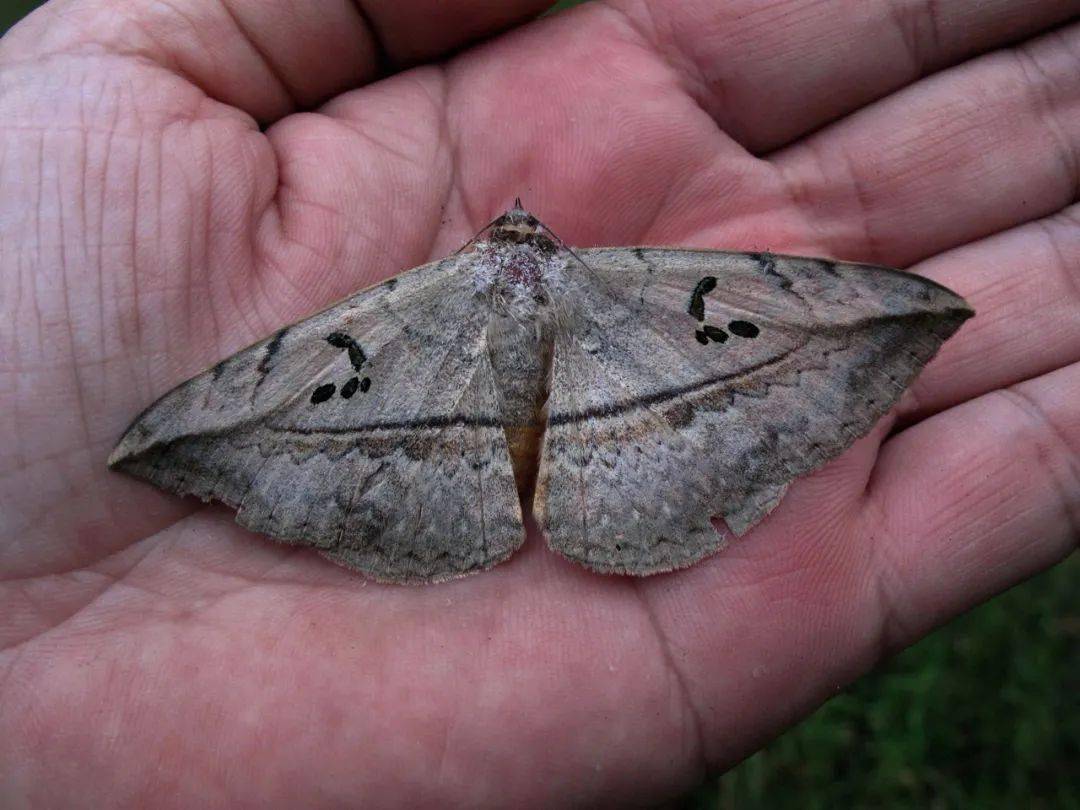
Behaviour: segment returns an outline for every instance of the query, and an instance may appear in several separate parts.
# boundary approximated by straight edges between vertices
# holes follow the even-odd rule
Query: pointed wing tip
[[[955,333],[965,321],[975,316],[975,310],[962,296],[950,289],[928,279],[920,279],[926,284],[930,294],[919,302],[916,308],[916,314],[928,315],[948,329],[945,339]]]
[[[976,315],[975,310],[960,296],[952,292],[951,297],[939,311],[939,317],[950,326],[949,337],[953,334],[968,320]]]
[[[106,462],[107,468],[114,471],[119,470],[123,470],[126,464],[136,456],[137,452],[130,442],[126,441],[127,435],[114,447]]]
[[[945,287],[940,287],[940,301],[941,307],[946,314],[966,320],[976,314],[974,309],[964,297],[950,289]]]
[[[124,433],[111,452],[106,462],[107,467],[111,470],[124,469],[126,464],[147,451],[155,442],[152,436],[142,425],[141,421],[136,421]]]
[[[975,315],[975,310],[965,298],[950,288],[925,277],[918,277],[930,290],[930,297],[929,301],[935,311],[944,316],[957,319],[961,322]]]
[[[120,464],[127,458],[127,453],[122,450],[121,446],[118,446],[113,449],[106,461],[106,465],[108,469],[113,470],[117,469]]]

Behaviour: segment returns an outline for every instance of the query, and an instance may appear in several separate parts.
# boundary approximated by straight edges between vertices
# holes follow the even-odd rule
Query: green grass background
[[[1080,808],[1080,555],[1074,554],[1066,563],[990,601],[915,645],[829,702],[809,718],[728,773],[713,779],[678,804],[687,808],[841,808],[862,807],[977,808]],[[33,0],[0,0],[0,32],[39,4]],[[558,6],[574,5],[581,0],[567,0]]]

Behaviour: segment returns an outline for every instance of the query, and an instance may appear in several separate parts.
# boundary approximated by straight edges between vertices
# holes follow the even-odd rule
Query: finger
[[[924,76],[975,55],[1034,34],[1071,18],[1077,11],[1072,0],[1041,0],[1037,2],[961,0],[943,4],[925,0],[852,4],[834,1],[773,4],[744,0],[720,3],[697,0],[690,2],[622,3],[618,7],[639,33],[678,67],[690,92],[726,132],[756,154],[773,149],[888,94]]]
[[[1080,361],[1080,206],[1074,205],[1058,214],[948,252],[918,265],[915,271],[962,292],[977,313],[944,347],[913,385],[900,410],[901,422],[915,421],[957,403],[1027,380]]]
[[[921,82],[773,156],[809,229],[828,249],[841,256],[903,266],[940,251],[1060,210],[1075,200],[1080,186],[1080,73],[1075,68],[1075,50],[1080,47],[1080,25],[1074,25],[1016,48],[976,60]]]
[[[699,727],[706,759],[713,768],[729,766],[805,714],[870,667],[963,610],[1057,562],[1076,549],[1080,533],[1080,413],[1074,405],[1080,395],[1080,369],[1072,367],[942,413],[888,440],[864,500],[845,504],[833,494],[859,476],[858,464],[837,463],[800,482],[761,527],[723,552],[670,579],[646,580],[640,588]]]
[[[867,493],[866,519],[872,533],[883,539],[886,550],[875,573],[884,600],[886,639],[894,650],[946,618],[1060,560],[1080,545],[1080,393],[1080,365],[1073,366],[991,393],[908,428],[885,443]]]
[[[295,109],[309,107],[345,89],[371,81],[379,72],[437,56],[536,15],[549,5],[543,0],[502,0],[498,2],[446,2],[442,0],[363,0],[321,0],[300,4],[274,0],[189,0],[185,4],[135,0],[106,4],[77,0],[52,0],[6,34],[0,60],[15,61],[38,59],[50,54],[87,55],[102,49],[109,55],[140,57],[186,78],[212,98],[238,108],[262,122],[273,121]]]

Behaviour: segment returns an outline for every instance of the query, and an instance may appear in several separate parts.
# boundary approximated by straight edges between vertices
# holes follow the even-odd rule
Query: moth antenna
[[[503,215],[501,214],[493,218],[490,222],[475,233],[474,236],[461,246],[453,255],[458,255],[475,242],[479,236],[492,227]]]
[[[592,269],[579,255],[545,224],[541,221],[538,222],[539,227],[564,249],[568,252],[584,266],[589,269]]]

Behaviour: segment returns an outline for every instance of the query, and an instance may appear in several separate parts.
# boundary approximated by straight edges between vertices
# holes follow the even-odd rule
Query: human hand
[[[0,270],[2,274],[0,556],[0,795],[27,805],[613,805],[661,801],[741,758],[881,659],[961,611],[1065,557],[1076,546],[1080,504],[1076,451],[1080,438],[1080,230],[1077,226],[1080,25],[1051,30],[1072,13],[1069,1],[896,4],[762,4],[751,0],[591,4],[433,60],[544,8],[543,2],[307,4],[54,0],[0,42]],[[979,313],[943,349],[893,415],[837,461],[793,485],[779,508],[748,536],[691,569],[643,580],[593,575],[548,552],[534,533],[511,560],[482,575],[426,588],[385,587],[236,527],[229,510],[167,495],[105,469],[104,459],[127,423],[162,392],[241,347],[371,282],[453,251],[518,194],[566,243],[683,245],[783,251],[908,266],[962,293]],[[425,64],[376,82],[376,65]]]

